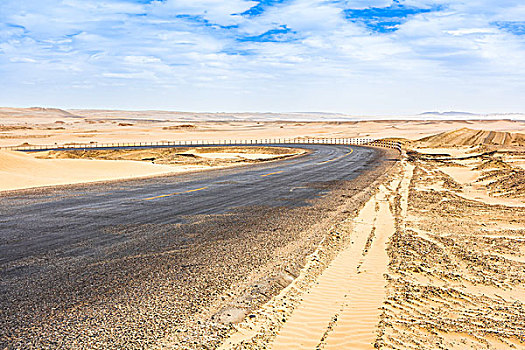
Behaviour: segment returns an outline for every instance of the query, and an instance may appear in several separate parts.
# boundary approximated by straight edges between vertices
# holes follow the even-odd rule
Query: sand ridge
[[[180,173],[248,164],[256,162],[280,159],[301,154],[306,151],[288,148],[264,147],[237,148],[235,153],[216,146],[213,154],[199,148],[136,150],[121,150],[53,151],[28,153],[0,150],[0,191],[5,191],[48,186],[66,185],[102,181],[108,181]],[[205,157],[210,153],[214,157]]]
[[[490,145],[513,146],[525,146],[525,134],[508,132],[481,130],[476,130],[464,127],[459,129],[445,132],[423,138],[417,141],[418,146],[434,147],[432,148],[441,147],[459,146]]]

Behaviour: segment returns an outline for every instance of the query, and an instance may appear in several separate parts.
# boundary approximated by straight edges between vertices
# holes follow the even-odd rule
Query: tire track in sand
[[[372,349],[381,312],[381,306],[386,294],[386,281],[384,277],[389,261],[386,249],[388,241],[395,229],[395,220],[390,208],[390,202],[394,194],[390,189],[396,189],[400,180],[396,179],[386,186],[381,185],[378,192],[367,202],[354,221],[351,244],[339,254],[319,277],[316,283],[309,291],[277,334],[271,348],[276,350],[285,349]]]

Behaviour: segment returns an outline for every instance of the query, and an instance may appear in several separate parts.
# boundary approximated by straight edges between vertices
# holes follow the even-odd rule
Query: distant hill
[[[26,108],[6,107],[0,107],[0,118],[41,119],[44,123],[46,118],[64,119],[69,118],[118,120],[167,121],[194,122],[205,121],[262,121],[266,122],[277,121],[306,122],[346,122],[369,121],[386,121],[419,120],[423,122],[432,121],[449,121],[453,122],[475,120],[508,120],[525,121],[525,113],[483,114],[476,114],[465,112],[450,111],[444,112],[431,111],[416,115],[409,114],[405,115],[378,115],[374,116],[321,112],[209,112],[191,112],[160,110],[118,110],[96,109],[72,109],[66,110],[57,108],[35,107]]]
[[[33,107],[29,108],[20,108],[0,107],[0,117],[26,118],[48,118],[75,117],[75,115],[68,111],[62,109],[54,108]]]
[[[417,141],[420,145],[430,147],[466,146],[485,145],[523,146],[525,146],[525,134],[515,133],[480,130],[475,130],[467,128],[462,128],[455,130],[441,133],[423,138]]]
[[[466,112],[451,111],[443,112],[431,111],[429,112],[425,112],[418,115],[423,116],[433,116],[452,117],[459,117],[459,116],[463,117],[467,117],[478,116],[478,114]]]
[[[67,116],[73,116],[73,114],[65,110],[57,108],[34,107],[29,107],[28,110],[36,112],[58,115]]]

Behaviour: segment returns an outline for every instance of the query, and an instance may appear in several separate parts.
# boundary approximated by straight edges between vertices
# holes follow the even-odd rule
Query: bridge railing
[[[147,142],[133,142],[101,143],[93,142],[85,144],[73,143],[68,143],[60,145],[56,144],[52,145],[26,145],[3,147],[1,149],[18,151],[31,152],[58,150],[97,150],[121,148],[132,149],[163,148],[193,146],[243,146],[256,145],[315,144],[344,145],[353,145],[372,146],[396,149],[401,151],[401,143],[396,141],[368,138],[303,138],[278,138],[256,139],[243,139],[237,140],[233,139],[215,140],[181,140],[169,141]]]

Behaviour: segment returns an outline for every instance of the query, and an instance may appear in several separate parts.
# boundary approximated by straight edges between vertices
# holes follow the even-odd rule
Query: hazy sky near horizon
[[[358,114],[408,114],[434,110],[457,110],[475,112],[525,112],[525,2],[521,0],[406,0],[255,0],[0,0],[0,106],[40,106],[72,108],[159,109],[194,111],[318,111]]]

